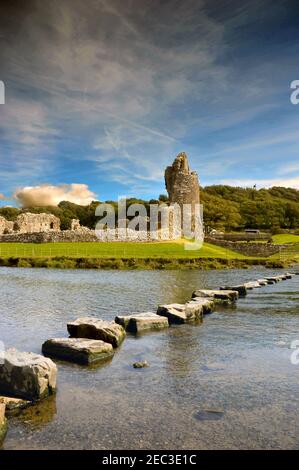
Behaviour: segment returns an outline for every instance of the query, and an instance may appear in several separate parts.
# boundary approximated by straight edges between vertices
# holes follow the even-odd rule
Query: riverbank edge
[[[275,260],[259,258],[235,259],[213,258],[112,258],[87,258],[81,257],[75,258],[65,257],[45,257],[41,258],[19,257],[0,258],[0,267],[33,268],[72,269],[97,269],[138,270],[136,269],[145,270],[186,270],[199,269],[203,270],[220,269],[244,269],[260,265],[270,269],[290,267],[292,264],[291,260]]]

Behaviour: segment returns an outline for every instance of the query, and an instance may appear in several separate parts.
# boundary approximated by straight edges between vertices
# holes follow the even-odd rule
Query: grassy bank
[[[299,235],[291,234],[279,234],[277,235],[273,235],[272,237],[274,244],[290,244],[290,243],[294,244],[298,244],[299,242]]]
[[[142,243],[127,242],[79,243],[49,243],[41,244],[19,243],[0,243],[0,266],[21,267],[38,267],[72,269],[205,269],[245,268],[257,265],[262,265],[273,268],[287,267],[291,258],[276,256],[270,258],[248,257],[228,249],[207,243],[199,250],[185,250],[184,241],[176,242]]]
[[[151,270],[155,269],[159,270],[166,269],[172,270],[177,269],[181,270],[190,269],[199,269],[203,270],[216,269],[249,268],[253,266],[260,265],[270,268],[280,268],[287,267],[289,263],[276,259],[246,258],[242,259],[218,258],[169,258],[165,257],[145,258],[87,258],[81,257],[77,258],[73,257],[49,257],[45,258],[39,257],[33,258],[21,257],[23,258],[13,257],[8,258],[0,258],[0,266],[28,268],[32,267],[38,268],[75,269],[105,269],[132,270],[136,269],[147,270]]]
[[[58,243],[46,243],[42,244],[24,243],[0,243],[0,257],[5,259],[10,257],[21,258],[52,258],[56,257],[79,258],[122,259],[142,259],[151,258],[182,259],[206,258],[213,259],[247,259],[244,255],[232,251],[215,245],[205,243],[200,250],[185,250],[183,240],[176,242],[140,243],[128,242],[104,242],[66,243],[62,242]]]

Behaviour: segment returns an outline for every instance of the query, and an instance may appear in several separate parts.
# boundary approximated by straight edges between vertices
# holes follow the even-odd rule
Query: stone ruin
[[[25,233],[34,233],[43,232],[60,231],[60,219],[52,214],[48,214],[44,213],[37,214],[26,212],[18,215],[15,221],[7,221],[4,217],[0,216],[0,234]]]
[[[170,207],[169,205],[170,217],[170,230],[173,234],[172,238],[177,238],[175,234],[178,228],[183,228],[183,236],[192,236],[192,231],[198,239],[203,237],[203,229],[200,211],[200,187],[197,173],[190,170],[188,160],[187,154],[183,152],[178,154],[172,165],[167,167],[165,171],[165,184],[169,197]],[[183,212],[186,219],[191,221],[190,228],[191,228],[191,232],[183,225]],[[180,208],[181,214],[177,214],[175,209],[176,205]]]
[[[81,227],[79,219],[72,219],[71,224],[71,230],[79,230]]]
[[[70,230],[60,230],[60,219],[52,214],[42,213],[38,214],[28,212],[18,215],[15,221],[9,221],[0,215],[0,242],[22,242],[35,243],[58,242],[62,241],[67,242],[94,241],[98,241],[94,231],[86,227],[80,225],[80,221],[77,219],[72,219]]]
[[[27,212],[19,215],[14,223],[14,232],[23,233],[34,233],[43,232],[60,231],[60,219],[52,214],[48,214],[44,213],[36,214]]]
[[[6,220],[4,217],[0,216],[0,235],[5,234],[11,233],[13,232],[14,222]]]
[[[166,187],[169,197],[170,204],[178,203],[181,207],[185,204],[190,204],[192,205],[199,204],[200,200],[200,191],[198,177],[197,173],[194,171],[190,171],[187,154],[182,151],[175,159],[172,165],[167,167],[165,171],[165,181]]]
[[[160,217],[158,230],[150,231],[147,217],[144,230],[136,230],[129,228],[119,228],[115,230],[108,229],[95,233],[95,231],[80,225],[79,219],[72,219],[70,230],[61,231],[59,218],[52,214],[41,213],[37,214],[26,212],[18,215],[15,221],[9,221],[0,216],[0,241],[34,242],[38,243],[55,241],[125,241],[129,239],[133,241],[170,240],[181,238],[183,228],[183,236],[189,237],[184,229],[180,212],[188,206],[190,211],[191,225],[193,232],[199,227],[199,231],[195,232],[197,239],[202,229],[196,210],[199,205],[200,195],[199,183],[197,173],[190,170],[187,156],[183,151],[175,159],[172,165],[167,167],[165,171],[165,182],[169,197],[169,205],[164,204],[160,209]]]

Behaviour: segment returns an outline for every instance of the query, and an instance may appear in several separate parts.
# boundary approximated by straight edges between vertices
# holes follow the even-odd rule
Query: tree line
[[[214,185],[201,188],[201,202],[203,206],[205,228],[227,231],[243,230],[247,228],[254,228],[262,230],[270,230],[273,234],[283,230],[294,230],[299,229],[299,191],[291,188],[275,187],[268,189],[259,189],[235,187],[224,185]],[[89,206],[82,206],[63,200],[57,207],[50,206],[44,207],[32,207],[24,209],[9,207],[0,207],[0,215],[9,220],[15,220],[18,215],[23,212],[39,213],[44,212],[53,214],[60,218],[62,230],[69,229],[72,219],[79,219],[81,225],[91,228],[95,227],[98,219],[95,215],[95,210],[100,201],[93,201]],[[144,204],[149,214],[149,205],[161,202],[168,203],[167,195],[160,195],[158,199],[145,200],[132,198],[127,200],[127,205],[138,203]],[[117,217],[117,201],[104,201],[114,205]]]

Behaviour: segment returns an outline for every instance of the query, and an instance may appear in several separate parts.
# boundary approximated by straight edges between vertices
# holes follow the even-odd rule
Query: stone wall
[[[10,242],[33,243],[62,242],[85,242],[98,241],[94,231],[86,229],[88,230],[84,231],[79,230],[75,231],[71,230],[59,231],[27,233],[15,233],[3,235],[0,235],[0,242]]]
[[[39,214],[35,214],[28,212],[18,215],[14,224],[14,231],[20,233],[32,233],[43,232],[60,231],[60,219],[52,214],[41,213]]]
[[[57,242],[96,242],[119,241],[150,242],[150,241],[175,239],[175,234],[169,233],[169,230],[147,231],[142,231],[127,229],[121,229],[113,230],[109,229],[98,232],[98,237],[94,231],[84,227],[78,230],[68,230],[56,232],[17,233],[7,234],[0,235],[0,242],[40,243]],[[180,239],[180,235],[176,237]]]
[[[237,252],[242,254],[246,256],[267,257],[279,253],[280,249],[286,248],[289,245],[278,245],[270,243],[244,243],[236,242],[225,240],[217,239],[210,237],[205,237],[205,242],[217,245]]]
[[[215,240],[224,240],[236,242],[241,241],[267,241],[272,240],[271,234],[263,233],[251,233],[241,232],[239,233],[232,233],[212,234],[214,235],[210,237],[214,239]]]
[[[0,235],[4,233],[11,233],[13,230],[14,223],[11,221],[6,220],[4,217],[0,216]]]

